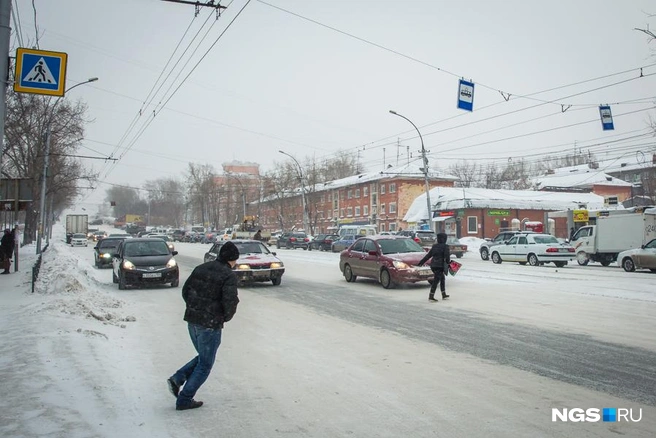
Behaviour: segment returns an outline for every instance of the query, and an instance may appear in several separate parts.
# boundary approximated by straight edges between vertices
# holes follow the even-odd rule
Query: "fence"
[[[48,243],[42,250],[42,251],[39,255],[32,269],[32,271],[31,292],[34,293],[35,283],[38,277],[40,270],[42,262],[42,255],[47,249],[48,247]]]

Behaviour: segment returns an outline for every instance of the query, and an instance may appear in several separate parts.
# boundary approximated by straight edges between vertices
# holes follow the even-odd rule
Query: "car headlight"
[[[170,243],[169,242],[168,246],[170,250],[174,250],[174,245]]]
[[[105,258],[111,258],[111,254],[109,253],[105,253],[100,257]]]
[[[168,268],[172,268],[176,266],[177,266],[176,260],[172,258],[167,262],[166,267]]]
[[[128,260],[125,260],[123,263],[124,270],[125,269],[130,270],[134,270],[135,268],[134,264]]]
[[[284,266],[282,262],[272,262],[270,266],[271,269],[275,269],[282,268]]]
[[[395,268],[400,269],[409,269],[409,265],[404,262],[400,261],[393,261],[393,264]]]
[[[240,265],[236,265],[235,269],[238,270],[249,270],[252,268],[249,265],[245,264],[238,264]]]

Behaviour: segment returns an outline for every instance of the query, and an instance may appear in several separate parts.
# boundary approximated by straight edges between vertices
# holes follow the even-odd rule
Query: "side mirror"
[[[277,253],[275,252],[271,252],[271,253],[273,256],[277,256]]]
[[[94,250],[98,250],[98,246],[94,246],[93,248]]]
[[[565,239],[565,241],[566,243],[570,243],[570,239],[568,238],[569,239]]]
[[[172,251],[172,256],[176,256],[178,253],[178,251]]]

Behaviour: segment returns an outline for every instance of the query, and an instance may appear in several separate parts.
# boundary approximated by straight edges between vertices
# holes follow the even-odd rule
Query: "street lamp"
[[[306,190],[305,189],[305,185],[303,179],[302,169],[298,161],[291,155],[281,150],[278,151],[278,152],[291,158],[295,162],[298,167],[299,173],[299,178],[301,183],[302,189],[302,197],[303,219],[303,226],[305,231],[309,233],[308,223],[309,223],[307,211],[305,194]]]
[[[421,149],[423,160],[423,169],[425,185],[426,200],[427,204],[428,222],[430,228],[432,229],[431,223],[432,217],[430,194],[429,180],[428,173],[428,158],[427,160],[423,139],[419,130],[415,124],[409,119],[393,110],[388,110],[392,114],[398,116],[408,121],[415,129],[419,135],[421,143]]]
[[[44,225],[45,209],[46,186],[47,172],[49,161],[51,134],[51,123],[54,116],[56,107],[64,99],[58,99],[51,109],[51,113],[47,121],[46,136],[46,147],[45,151],[43,172],[41,185],[40,208],[37,240],[36,253],[41,254],[41,244]],[[65,90],[64,94],[76,87],[92,82],[98,81],[98,77],[93,77],[83,82],[76,84]]]

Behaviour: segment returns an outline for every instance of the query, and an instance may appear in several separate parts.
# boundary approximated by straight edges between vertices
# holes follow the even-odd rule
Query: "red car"
[[[280,285],[285,270],[283,262],[277,257],[275,252],[271,252],[266,245],[259,241],[247,239],[236,239],[231,240],[236,246],[240,254],[236,265],[233,269],[241,283],[266,282],[270,281],[275,286]],[[226,241],[217,241],[204,256],[204,262],[212,261],[217,259],[221,247]]]
[[[358,276],[372,278],[380,282],[383,287],[387,289],[395,287],[398,283],[414,283],[420,281],[433,280],[433,274],[428,264],[421,267],[416,266],[425,255],[426,251],[423,247],[412,239],[407,237],[391,235],[362,236],[346,249],[340,253],[339,267],[347,282],[355,282]]]
[[[449,246],[450,254],[454,255],[458,258],[461,258],[467,251],[468,246],[466,244],[462,244],[455,236],[449,236],[447,239],[447,245]]]

